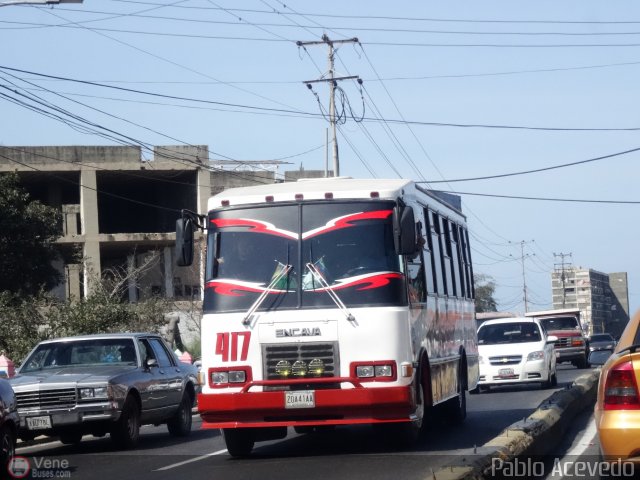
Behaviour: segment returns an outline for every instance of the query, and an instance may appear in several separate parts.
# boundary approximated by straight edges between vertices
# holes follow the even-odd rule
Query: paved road
[[[554,389],[543,390],[536,386],[495,388],[489,393],[468,396],[468,418],[462,426],[452,427],[442,424],[433,426],[423,440],[410,449],[398,449],[368,427],[341,427],[329,432],[298,436],[293,431],[283,440],[258,443],[250,459],[233,459],[227,453],[222,439],[217,431],[201,430],[199,417],[194,418],[194,431],[188,439],[175,439],[167,435],[166,427],[143,427],[140,447],[133,452],[114,451],[108,438],[95,439],[87,435],[78,446],[66,446],[56,442],[18,449],[18,454],[27,457],[32,467],[41,472],[47,469],[37,469],[37,462],[47,461],[55,463],[52,469],[59,478],[88,479],[103,478],[125,480],[193,478],[206,479],[286,479],[299,480],[344,478],[373,480],[378,479],[401,478],[406,480],[432,478],[432,472],[462,455],[471,462],[475,446],[481,446],[509,425],[529,415]],[[575,378],[586,371],[563,365],[559,369],[559,390],[570,384]]]

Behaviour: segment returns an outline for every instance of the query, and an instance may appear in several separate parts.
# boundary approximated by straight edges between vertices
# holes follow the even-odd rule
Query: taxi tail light
[[[608,372],[604,389],[604,410],[631,410],[640,409],[640,401],[638,387],[635,378],[635,373],[631,360],[614,367]]]

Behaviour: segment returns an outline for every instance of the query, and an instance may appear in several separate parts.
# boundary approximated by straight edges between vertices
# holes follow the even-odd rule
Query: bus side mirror
[[[176,221],[176,243],[175,252],[176,264],[179,266],[190,266],[193,261],[193,236],[194,228],[192,219],[186,217],[182,217]]]
[[[414,213],[412,208],[408,206],[395,206],[393,215],[394,241],[396,253],[400,255],[410,255],[415,253],[417,248],[416,243],[416,227]]]

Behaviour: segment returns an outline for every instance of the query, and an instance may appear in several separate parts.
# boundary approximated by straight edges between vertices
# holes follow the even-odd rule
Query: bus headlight
[[[308,372],[308,368],[305,362],[304,361],[298,360],[292,365],[292,372],[293,376],[302,377],[306,376]]]
[[[376,365],[374,371],[376,377],[390,377],[394,374],[393,373],[391,365]]]
[[[317,358],[314,358],[309,362],[308,369],[310,376],[320,377],[324,374],[325,368],[324,364],[322,360]]]
[[[239,386],[252,380],[251,367],[231,367],[234,369],[210,369],[210,385],[213,387],[224,387]]]
[[[375,370],[373,365],[361,365],[356,367],[356,373],[357,377],[362,378],[369,378],[374,377],[375,373]]]
[[[373,361],[370,363],[364,363],[360,364],[352,363],[350,369],[351,375],[365,381],[378,381],[389,382],[397,380],[397,371],[396,364],[392,361]]]
[[[291,364],[289,361],[285,360],[280,360],[276,365],[275,369],[275,373],[280,376],[285,378],[291,375]]]

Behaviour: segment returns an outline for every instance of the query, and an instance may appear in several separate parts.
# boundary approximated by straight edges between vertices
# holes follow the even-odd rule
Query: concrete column
[[[165,247],[163,253],[164,268],[165,298],[174,298],[173,275],[173,264],[172,247]]]
[[[81,266],[77,264],[68,264],[66,267],[67,272],[67,276],[66,280],[67,284],[67,300],[76,300],[81,298],[80,279],[80,274]]]
[[[85,287],[83,295],[88,296],[95,288],[96,282],[99,282],[101,275],[101,268],[99,234],[97,189],[96,171],[92,170],[82,170],[80,177],[81,186],[80,189],[80,203],[81,225],[82,232],[85,236],[84,251],[84,267],[83,278]]]
[[[136,257],[133,253],[127,256],[127,271],[128,293],[129,303],[136,303],[138,300],[137,279],[134,273],[136,266]]]
[[[64,222],[64,230],[63,232],[65,237],[72,236],[77,236],[79,232],[78,233],[77,219],[80,212],[80,205],[67,204],[69,205],[62,205],[62,210]]]

